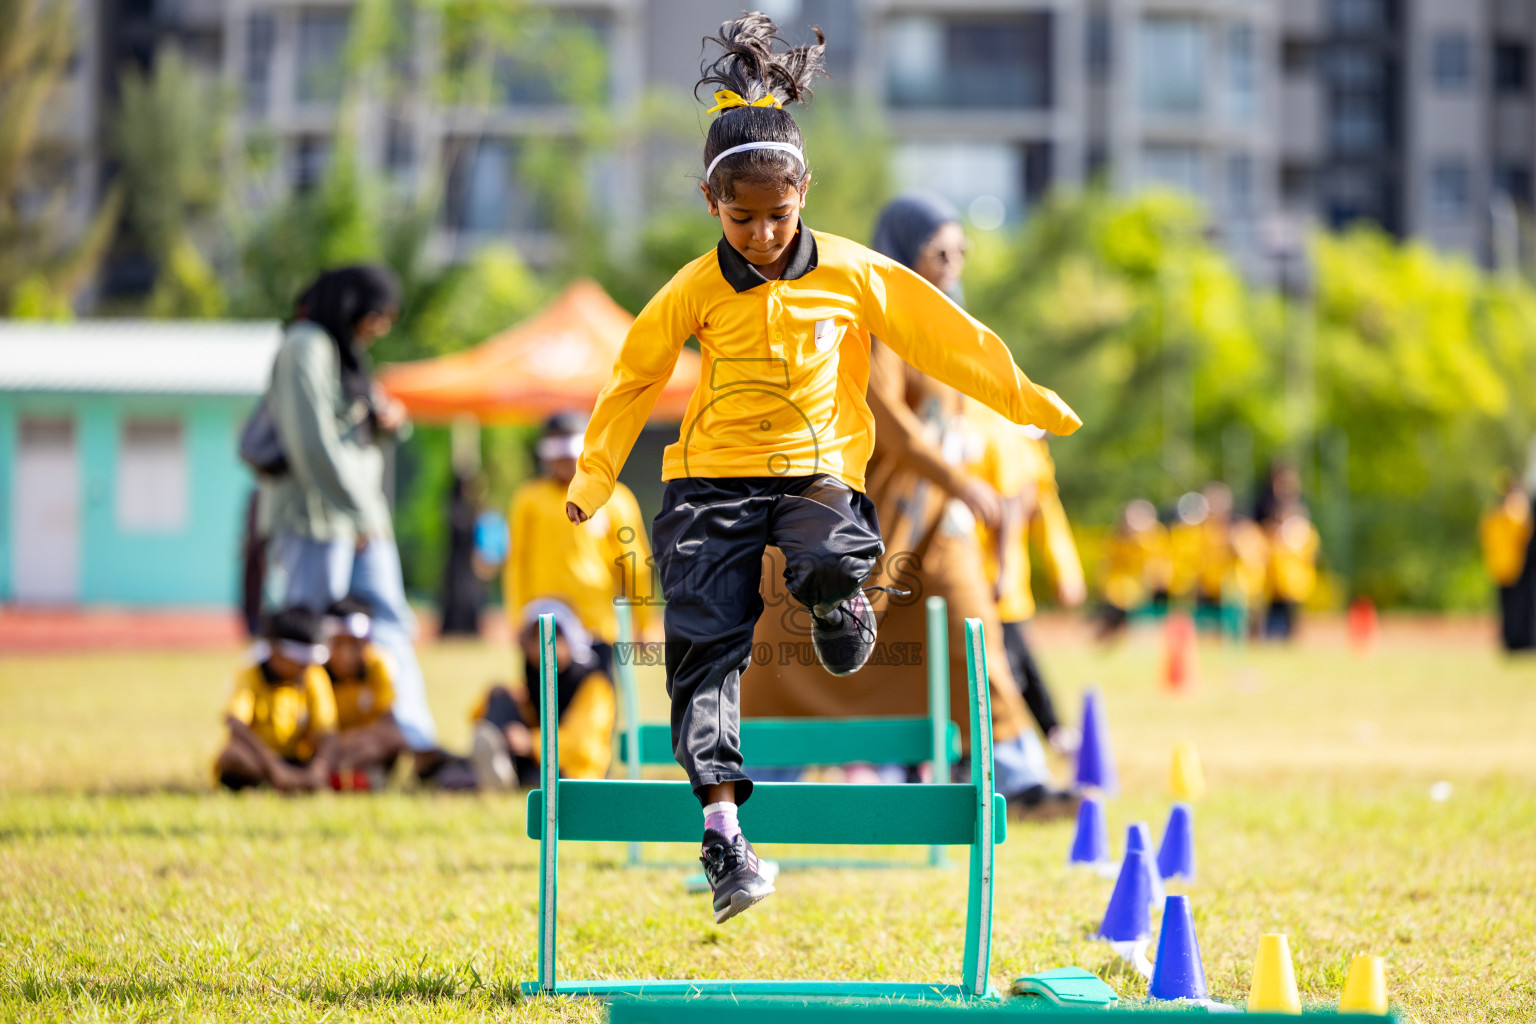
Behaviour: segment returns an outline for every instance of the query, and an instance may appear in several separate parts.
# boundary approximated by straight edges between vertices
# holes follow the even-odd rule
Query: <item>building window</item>
[[[575,102],[584,97],[577,94],[591,92],[585,98],[599,101],[608,95],[609,41],[612,27],[604,14],[561,12],[531,26],[514,50],[496,61],[493,69],[494,89],[499,100],[506,106],[552,106]]]
[[[1465,217],[1471,205],[1471,191],[1470,172],[1466,163],[1458,158],[1438,161],[1432,166],[1430,176],[1430,203],[1432,212],[1439,217],[1454,218]]]
[[[1052,104],[1052,18],[1049,13],[1041,12],[1004,17],[943,19],[926,16],[901,16],[888,23],[887,91],[890,104],[896,108],[1049,109]]]
[[[290,180],[294,189],[301,192],[317,186],[323,179],[330,159],[332,144],[329,138],[322,136],[301,136],[295,140],[291,151]]]
[[[1094,80],[1103,81],[1110,77],[1113,64],[1113,46],[1112,23],[1110,16],[1104,11],[1094,11],[1088,17],[1086,29],[1086,56],[1088,73]]]
[[[1519,204],[1529,206],[1532,201],[1532,171],[1528,165],[1520,164],[1501,163],[1494,168],[1494,187],[1496,192]]]
[[[1344,95],[1335,97],[1329,127],[1330,144],[1334,152],[1347,155],[1367,154],[1388,144],[1388,135],[1381,105],[1375,98],[1367,96]]]
[[[1252,217],[1255,209],[1254,182],[1254,160],[1249,154],[1232,154],[1227,160],[1227,208],[1234,217],[1245,220]]]
[[[270,104],[270,71],[276,37],[275,17],[270,13],[255,13],[248,17],[246,34],[245,105],[247,111],[258,116],[266,114]]]
[[[1204,155],[1198,147],[1179,145],[1148,145],[1142,150],[1140,164],[1140,181],[1143,186],[1159,185],[1174,188],[1198,196],[1205,194]]]
[[[1432,43],[1431,65],[1433,81],[1438,88],[1445,91],[1463,91],[1471,85],[1472,75],[1471,41],[1464,32],[1444,32],[1435,36]]]
[[[1204,91],[1207,56],[1207,34],[1205,22],[1194,18],[1150,17],[1143,20],[1140,29],[1138,61],[1140,102],[1143,112],[1156,115],[1199,115],[1204,109]]]
[[[454,230],[474,235],[546,231],[551,225],[549,205],[540,203],[518,174],[519,151],[513,140],[494,139],[461,140],[449,174],[444,214],[449,226]]]
[[[1258,56],[1253,25],[1242,23],[1229,25],[1227,36],[1227,81],[1226,102],[1228,119],[1235,124],[1249,123],[1258,118],[1260,105]]]
[[[134,419],[123,421],[117,470],[116,517],[118,529],[131,533],[175,533],[185,528],[188,518],[188,470],[182,421],[174,419]]]
[[[388,117],[385,135],[384,164],[390,174],[397,176],[406,174],[414,168],[415,144],[411,125],[402,112],[397,110]]]
[[[1315,69],[1317,54],[1317,44],[1311,40],[1299,39],[1286,39],[1282,45],[1281,59],[1282,71],[1287,76],[1309,76]]]
[[[1528,47],[1523,43],[1503,42],[1494,45],[1494,85],[1499,92],[1520,92],[1526,90],[1528,83]]]
[[[344,61],[348,30],[348,11],[303,11],[299,20],[296,97],[300,103],[332,104],[340,100],[345,80]]]
[[[1298,164],[1285,164],[1280,168],[1279,185],[1281,203],[1285,206],[1311,206],[1315,204],[1316,173],[1312,167]]]
[[[1394,22],[1394,12],[1391,0],[1329,0],[1329,23],[1335,31],[1351,34],[1365,34],[1382,31],[1391,28]]]
[[[957,142],[953,143],[910,143],[897,148],[894,159],[895,178],[901,189],[929,189],[942,194],[981,226],[995,227],[1004,222],[1016,221],[1024,213],[1027,164],[1025,150],[1007,143]]]

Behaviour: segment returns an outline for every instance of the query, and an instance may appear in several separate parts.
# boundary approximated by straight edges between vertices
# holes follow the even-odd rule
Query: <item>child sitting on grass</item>
[[[215,761],[215,775],[219,783],[233,791],[265,783],[282,792],[314,791],[326,785],[335,756],[337,713],[332,687],[322,665],[327,655],[320,618],[304,608],[294,607],[275,613],[268,622],[264,639],[255,646],[255,663],[238,674],[224,720],[229,730],[228,742]]]
[[[517,638],[525,661],[525,686],[515,691],[503,685],[493,686],[471,715],[476,723],[471,761],[481,789],[506,789],[516,785],[532,785],[538,782],[538,745],[535,733],[543,719],[538,675],[539,655],[538,616],[553,613],[557,627],[556,652],[560,773],[563,778],[604,779],[612,758],[612,738],[616,717],[616,703],[605,648],[596,643],[572,608],[552,599],[543,598],[527,603]]]
[[[393,709],[395,697],[393,664],[388,653],[372,641],[372,609],[365,600],[349,596],[333,604],[325,613],[324,628],[330,654],[325,666],[335,697],[338,733],[335,745],[335,770],[331,781],[335,789],[374,791],[382,788],[396,759],[408,750],[408,744],[395,719]]]
[[[616,478],[690,336],[698,339],[703,367],[678,442],[665,451],[662,477],[667,483],[652,534],[666,608],[666,668],[674,751],[705,811],[701,859],[712,887],[715,921],[730,919],[774,891],[737,821],[737,807],[752,795],[739,743],[741,677],[751,663],[754,626],[762,611],[761,564],[767,545],[784,552],[787,591],[811,613],[813,650],[831,675],[847,675],[864,666],[874,647],[876,622],[863,585],[884,550],[863,474],[873,446],[873,418],[866,400],[872,334],[919,370],[1017,421],[1068,434],[1081,422],[1055,394],[1028,381],[1000,339],[918,274],[852,241],[813,231],[800,220],[811,178],[801,132],[783,103],[809,100],[812,77],[822,69],[824,42],[776,51],[777,27],[765,14],[752,13],[725,23],[714,40],[725,53],[706,67],[699,83],[718,86],[703,155],[702,196],[724,233],[717,247],[687,265],[651,299],[630,328],[610,381],[598,398],[567,495],[566,516],[576,524],[591,518],[614,494]]]

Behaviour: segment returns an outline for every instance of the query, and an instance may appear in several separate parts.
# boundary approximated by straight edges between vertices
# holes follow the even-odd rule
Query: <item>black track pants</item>
[[[884,552],[872,502],[832,476],[809,477],[686,478],[667,482],[660,511],[653,523],[653,542],[666,606],[664,619],[667,689],[672,702],[671,728],[674,753],[702,802],[707,786],[735,781],[737,803],[747,800],[753,784],[743,771],[739,740],[741,675],[750,664],[755,625],[764,607],[760,591],[762,559],[766,546],[778,546],[786,560],[785,582],[788,593],[806,607],[829,606],[854,595]]]
[[[1047,736],[1060,724],[1052,698],[1030,648],[1024,622],[1002,622],[1002,630],[1009,664],[1017,684],[1028,707],[1042,732]]]

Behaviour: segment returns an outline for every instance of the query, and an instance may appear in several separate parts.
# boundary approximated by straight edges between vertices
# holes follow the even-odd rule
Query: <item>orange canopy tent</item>
[[[537,422],[558,411],[571,409],[589,411],[608,379],[633,317],[592,280],[578,280],[532,317],[495,335],[473,348],[432,359],[391,365],[380,369],[377,380],[419,420],[445,422],[470,414],[484,423],[513,424]],[[685,349],[651,416],[653,420],[682,421],[700,372],[700,359],[696,352]]]

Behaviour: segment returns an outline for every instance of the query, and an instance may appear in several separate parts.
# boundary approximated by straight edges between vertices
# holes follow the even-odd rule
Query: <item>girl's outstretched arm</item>
[[[1034,384],[1017,366],[1001,339],[915,272],[878,255],[870,262],[862,309],[869,329],[915,368],[985,404],[1015,423],[1031,424],[1058,435],[1072,434],[1082,421],[1054,391]]]
[[[585,520],[610,498],[617,476],[675,368],[684,343],[697,329],[690,302],[675,278],[652,298],[631,326],[614,367],[612,377],[599,396],[590,419],[576,473],[568,488],[567,498]]]

